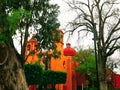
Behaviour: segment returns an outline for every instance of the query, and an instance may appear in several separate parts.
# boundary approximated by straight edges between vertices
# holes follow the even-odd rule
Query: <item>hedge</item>
[[[59,71],[46,70],[45,72],[44,70],[43,79],[43,84],[64,84],[66,81],[66,74],[68,73]]]
[[[43,78],[42,74],[43,76],[43,71],[42,66],[41,66],[37,64],[25,64],[24,67],[25,74],[27,83],[29,84],[27,85],[36,84],[41,84],[42,82],[42,76]]]
[[[24,67],[25,74],[27,83],[29,84],[27,85],[37,84],[38,85],[53,84],[64,84],[66,81],[66,74],[68,73],[59,71],[46,70],[44,70],[41,68],[43,67],[37,64],[25,64]]]

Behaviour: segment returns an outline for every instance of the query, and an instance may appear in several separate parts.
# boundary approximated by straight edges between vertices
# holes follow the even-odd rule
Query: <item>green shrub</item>
[[[92,87],[92,88],[89,89],[91,90],[97,90],[97,88],[96,87]]]
[[[40,85],[53,84],[64,84],[66,81],[66,74],[68,73],[59,71],[46,70],[44,70],[41,68],[43,67],[37,64],[25,64],[24,67],[25,74],[27,83],[28,83],[28,85],[36,84]]]
[[[48,71],[44,71],[43,78],[43,84],[64,84],[66,81],[66,74],[68,73],[64,72],[58,71],[46,70]]]
[[[37,64],[25,64],[24,67],[25,74],[27,83],[29,84],[27,85],[36,84],[41,84],[42,82],[42,76],[43,78],[42,74],[43,76],[43,71],[42,66],[41,66]]]

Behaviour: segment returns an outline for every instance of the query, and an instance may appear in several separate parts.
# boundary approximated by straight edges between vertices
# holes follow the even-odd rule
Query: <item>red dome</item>
[[[76,52],[73,48],[71,48],[69,43],[66,44],[67,47],[63,50],[63,54],[66,56],[73,56],[77,53]]]

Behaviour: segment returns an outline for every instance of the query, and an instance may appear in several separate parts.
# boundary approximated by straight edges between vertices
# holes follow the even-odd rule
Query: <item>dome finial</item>
[[[63,51],[63,54],[66,56],[74,56],[76,53],[75,49],[71,48],[71,44],[70,43],[66,43],[66,47]]]
[[[71,47],[71,44],[70,43],[66,43],[66,47],[69,48]]]

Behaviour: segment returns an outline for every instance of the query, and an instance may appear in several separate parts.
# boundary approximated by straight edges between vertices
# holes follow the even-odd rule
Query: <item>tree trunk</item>
[[[8,45],[4,43],[0,43],[0,90],[28,90],[28,86],[27,86],[25,77],[23,67],[22,68],[21,64],[18,59],[16,55],[14,50],[13,49],[13,48]]]
[[[100,81],[100,90],[108,90],[106,85],[104,81]]]
[[[99,72],[99,78],[100,90],[109,90],[107,88],[107,84],[105,71],[107,69],[100,67]]]
[[[98,68],[99,80],[100,90],[107,90],[107,86],[106,75],[106,58],[104,56],[103,57],[101,53],[98,53],[98,58],[99,62],[98,66],[99,64]]]

